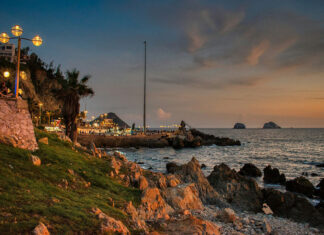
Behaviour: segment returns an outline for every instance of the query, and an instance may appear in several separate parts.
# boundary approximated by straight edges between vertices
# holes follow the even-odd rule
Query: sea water
[[[188,163],[193,156],[201,163],[207,166],[203,171],[207,177],[217,164],[224,163],[238,171],[245,163],[254,163],[261,171],[268,165],[278,168],[280,172],[285,174],[288,180],[302,175],[303,172],[307,172],[309,180],[316,186],[324,175],[324,169],[315,165],[324,163],[324,128],[314,129],[298,129],[292,128],[289,129],[199,129],[206,133],[221,137],[228,137],[242,141],[242,146],[218,146],[214,145],[195,148],[185,148],[180,150],[176,150],[170,147],[166,148],[146,148],[134,149],[136,148],[120,149],[129,160],[139,162],[143,168],[149,169],[162,172],[166,172],[166,163],[173,162],[180,164]],[[263,184],[262,178],[257,178],[257,182],[262,186],[268,186]],[[270,185],[280,189],[280,186]],[[310,174],[315,172],[316,176]]]

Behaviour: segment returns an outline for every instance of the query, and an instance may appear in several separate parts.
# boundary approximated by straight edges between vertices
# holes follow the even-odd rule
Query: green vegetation
[[[132,201],[135,206],[139,204],[140,198],[140,190],[124,187],[109,177],[109,172],[112,170],[108,159],[98,159],[91,156],[79,149],[74,149],[69,143],[61,141],[54,135],[37,130],[36,134],[37,138],[48,137],[50,145],[39,144],[40,149],[32,154],[39,157],[42,162],[41,166],[34,166],[30,158],[31,152],[0,144],[0,234],[7,234],[28,233],[41,221],[48,225],[50,230],[55,234],[71,234],[78,232],[93,233],[98,230],[99,222],[97,218],[90,213],[92,207],[98,207],[106,214],[123,221],[125,225],[129,225],[127,217],[121,210],[127,201]],[[92,186],[87,186],[89,181]],[[114,200],[114,206],[110,203]]]

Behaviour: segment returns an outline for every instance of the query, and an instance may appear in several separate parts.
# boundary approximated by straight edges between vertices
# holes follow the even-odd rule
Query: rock
[[[176,138],[173,138],[172,145],[172,147],[176,149],[180,149],[185,147],[184,140],[178,136],[174,137]]]
[[[168,187],[174,187],[181,183],[181,181],[174,175],[168,175],[166,176],[167,180],[167,183]]]
[[[201,164],[201,169],[205,169],[207,166],[205,164]]]
[[[140,176],[139,179],[139,189],[141,190],[145,190],[149,185],[149,184],[147,180],[144,176]]]
[[[93,154],[94,158],[95,157],[101,158],[102,157],[101,154],[101,150],[97,148],[94,142],[92,142],[91,145],[91,150]]]
[[[176,163],[172,162],[170,162],[166,164],[166,168],[168,173],[174,174],[177,170],[179,167]]]
[[[320,183],[316,186],[320,189],[317,191],[319,196],[323,199],[324,199],[324,178],[322,178],[320,182]]]
[[[309,180],[302,176],[298,177],[293,180],[290,180],[286,182],[286,189],[290,191],[295,192],[301,193],[309,197],[312,197],[315,192],[315,189],[313,185]]]
[[[286,183],[286,179],[284,174],[280,174],[279,170],[277,168],[273,168],[269,165],[263,169],[264,173],[264,175],[263,179],[265,183],[274,184],[284,184]]]
[[[262,174],[260,170],[261,169],[258,169],[255,165],[251,163],[246,163],[248,164],[244,164],[243,168],[240,169],[239,174],[246,176],[257,177],[263,176],[262,175]]]
[[[98,208],[93,208],[92,211],[100,220],[101,221],[100,228],[101,232],[107,234],[105,233],[111,234],[112,232],[112,234],[116,233],[124,235],[130,235],[130,233],[126,226],[120,221],[108,216],[104,213]]]
[[[324,163],[321,163],[319,164],[314,165],[317,167],[324,167]]]
[[[121,169],[122,164],[119,160],[118,162],[115,157],[112,157],[111,160],[111,166],[114,170],[116,175],[120,174],[119,173],[120,167]]]
[[[139,219],[148,220],[154,220],[162,218],[167,219],[169,218],[169,213],[170,213],[174,211],[165,201],[162,197],[158,188],[148,188],[142,192],[141,204],[138,209],[138,211]]]
[[[263,129],[280,129],[281,127],[275,123],[271,121],[266,123],[265,123],[263,127]]]
[[[273,212],[269,206],[265,203],[263,203],[262,212],[263,210],[264,214],[268,215],[272,215],[273,213]]]
[[[34,229],[32,232],[32,234],[37,235],[50,235],[50,234],[46,226],[41,222],[39,222],[39,223]]]
[[[273,212],[275,216],[279,216],[289,218],[294,220],[298,222],[308,223],[313,226],[324,226],[324,215],[321,215],[317,209],[305,198],[300,197],[293,193],[289,192],[283,193],[277,190],[271,189],[264,189],[262,190],[264,197],[264,202],[269,205]]]
[[[311,173],[311,176],[314,177],[319,176],[319,174],[315,173]]]
[[[225,164],[221,164],[215,166],[213,171],[207,178],[210,183],[214,189],[230,203],[234,206],[240,209],[258,212],[261,210],[262,204],[262,193],[255,180],[251,178],[243,176],[237,173],[234,169],[232,170]]]
[[[236,216],[234,211],[230,208],[226,208],[222,210],[220,216],[223,221],[227,223],[234,223],[236,220]]]
[[[214,144],[220,146],[234,146],[238,145],[239,146],[241,145],[240,141],[235,140],[228,138],[224,138],[216,137],[213,135],[206,134],[196,129],[190,129],[191,134],[195,137],[200,137],[201,139],[201,144],[204,145],[210,145]]]
[[[42,143],[48,145],[48,137],[44,137],[40,139],[39,138],[38,143]]]
[[[40,158],[34,155],[31,155],[31,158],[33,165],[38,166],[42,165],[41,164],[41,162]]]
[[[170,166],[169,164],[169,170],[175,174],[182,182],[187,183],[195,183],[199,193],[199,196],[203,203],[218,204],[222,203],[220,198],[218,194],[209,183],[201,169],[199,162],[193,157],[189,163],[180,166],[176,165],[177,164]]]
[[[246,129],[246,128],[245,124],[241,123],[235,123],[234,127],[232,128],[235,129]]]
[[[218,226],[213,223],[209,221],[200,219],[193,216],[185,216],[185,218],[179,219],[173,219],[168,221],[167,220],[165,224],[161,224],[162,230],[160,234],[167,235],[189,235],[193,234],[198,235],[220,235],[219,228]]]
[[[136,209],[133,205],[131,201],[129,202],[128,202],[125,208],[125,212],[129,215],[134,225],[134,228],[137,229],[144,230],[146,233],[148,230],[146,224],[144,220],[138,219],[138,214]]]
[[[163,196],[167,203],[173,208],[177,210],[201,210],[203,209],[203,205],[200,199],[199,198],[199,193],[194,183],[187,183],[189,184],[185,184],[179,185],[175,187],[166,188],[162,193]]]
[[[270,235],[271,233],[271,227],[269,223],[266,219],[263,220],[262,229],[266,235]]]

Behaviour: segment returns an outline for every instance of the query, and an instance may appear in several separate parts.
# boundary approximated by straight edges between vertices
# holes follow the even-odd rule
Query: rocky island
[[[232,128],[235,129],[246,129],[246,128],[245,124],[241,123],[235,123],[234,127]]]
[[[266,123],[265,123],[263,127],[263,129],[280,129],[281,127],[275,123],[271,121]]]

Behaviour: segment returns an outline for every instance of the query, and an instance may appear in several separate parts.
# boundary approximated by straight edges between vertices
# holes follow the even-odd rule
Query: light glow
[[[42,41],[43,42],[41,37],[38,35],[36,35],[32,40],[32,41],[35,46],[39,46],[42,45]]]
[[[10,76],[10,72],[9,71],[5,71],[3,74],[4,77],[7,78]]]
[[[1,43],[5,43],[9,42],[10,36],[9,38],[8,34],[4,33],[1,33],[0,36],[0,41]]]
[[[22,26],[16,25],[12,27],[11,31],[13,35],[18,37],[22,35],[23,31],[24,30],[20,27]]]

